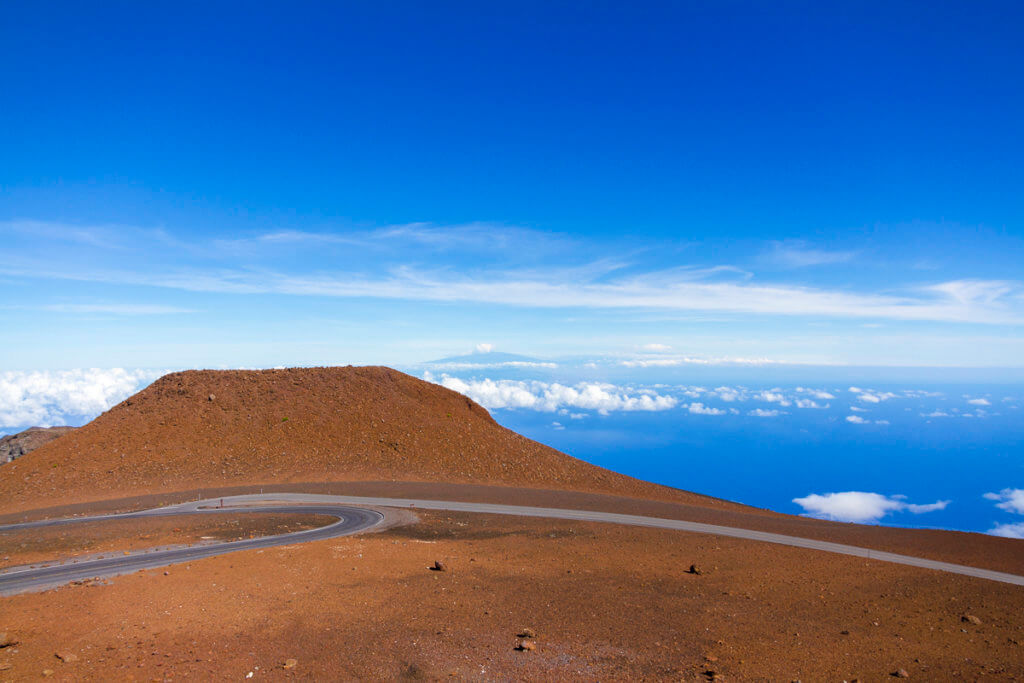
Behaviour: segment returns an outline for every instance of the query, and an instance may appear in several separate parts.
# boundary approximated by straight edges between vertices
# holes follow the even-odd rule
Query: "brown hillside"
[[[189,371],[170,374],[81,428],[0,469],[0,512],[144,493],[180,491],[196,487],[312,481],[383,480],[467,482],[612,493],[730,507],[728,503],[643,482],[593,466],[528,439],[498,425],[484,408],[460,394],[385,367],[335,367],[253,371]]]

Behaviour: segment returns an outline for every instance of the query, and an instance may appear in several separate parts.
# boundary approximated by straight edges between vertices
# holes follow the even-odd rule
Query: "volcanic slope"
[[[193,488],[294,482],[378,480],[460,482],[606,493],[736,509],[743,506],[640,481],[586,463],[514,433],[496,423],[486,410],[461,394],[385,367],[333,367],[250,371],[188,371],[169,374],[86,425],[0,469],[0,512],[132,495],[179,491]]]

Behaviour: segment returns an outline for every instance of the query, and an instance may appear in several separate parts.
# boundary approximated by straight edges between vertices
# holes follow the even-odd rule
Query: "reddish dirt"
[[[72,525],[0,532],[0,568],[31,564],[100,553],[131,551],[175,545],[188,545],[208,540],[220,542],[287,533],[321,526],[337,521],[334,517],[318,515],[260,513],[231,516],[226,513],[215,515],[184,515],[171,518],[146,518],[97,522],[83,522]]]
[[[253,679],[426,679],[605,680],[612,679],[710,680],[715,673],[727,680],[883,680],[902,668],[915,680],[1024,678],[1024,593],[1019,587],[810,551],[667,531],[474,515],[421,513],[421,523],[374,534],[230,555],[217,558],[112,579],[110,585],[76,586],[0,600],[0,629],[19,644],[0,650],[0,679],[35,680],[47,669],[58,679],[125,680],[240,679],[253,671]],[[528,628],[536,632],[534,651],[516,651],[517,634]],[[78,660],[62,664],[55,652],[70,652]],[[449,568],[442,573],[428,569],[437,559]],[[703,573],[686,573],[692,563]]]
[[[338,367],[253,371],[192,371],[169,374],[88,424],[0,468],[0,513],[61,504],[216,486],[313,481],[397,480],[481,483],[577,490],[670,500],[733,510],[742,506],[637,480],[585,463],[499,426],[487,411],[463,395],[385,367]]]

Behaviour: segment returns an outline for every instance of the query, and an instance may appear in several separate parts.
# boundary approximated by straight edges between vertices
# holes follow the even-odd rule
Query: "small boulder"
[[[432,571],[436,571],[440,572],[447,571],[447,565],[439,560],[435,560],[434,565],[430,568]]]
[[[216,399],[215,395],[211,393],[208,397],[208,401],[212,402]]]
[[[536,632],[531,628],[523,628],[517,635],[517,637],[531,639],[536,638]]]
[[[983,623],[981,619],[976,616],[969,614],[964,614],[961,619],[962,622],[970,623],[974,625],[980,625]]]
[[[0,648],[4,648],[16,645],[18,644],[18,641],[13,638],[8,632],[0,632]]]
[[[295,669],[298,663],[297,659],[290,658],[285,661],[283,668],[287,670]]]
[[[700,575],[704,573],[700,568],[693,564],[692,563],[687,571],[687,573],[695,575]]]
[[[906,669],[901,668],[890,674],[894,677],[899,678],[909,678],[909,674]]]
[[[523,639],[518,641],[516,648],[516,650],[521,651],[534,651],[536,648],[536,644],[534,640],[528,639]]]
[[[65,663],[69,663],[73,662],[78,661],[78,656],[70,651],[59,651],[54,654],[58,659]]]

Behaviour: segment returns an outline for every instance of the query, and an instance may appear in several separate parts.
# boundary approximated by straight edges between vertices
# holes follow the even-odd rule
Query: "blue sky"
[[[583,458],[654,480],[777,509],[847,520],[949,526],[1024,537],[1020,406],[1024,396],[1024,56],[1021,3],[755,3],[185,3],[5,3],[0,11],[0,306],[7,333],[0,337],[0,431],[36,424],[83,423],[172,368],[388,364],[464,392],[488,407],[502,423]],[[709,489],[722,466],[738,473],[725,488]],[[467,359],[427,363],[476,350]]]
[[[341,6],[313,3],[293,7],[174,4],[0,8],[0,56],[6,66],[0,113],[0,306],[19,333],[0,340],[0,355],[9,369],[419,362],[482,344],[546,357],[627,355],[651,343],[686,356],[861,365],[1024,366],[1024,170],[1023,51],[1016,30],[1024,16],[1016,3],[950,3],[923,11],[919,4],[681,3],[605,6],[546,3]]]

